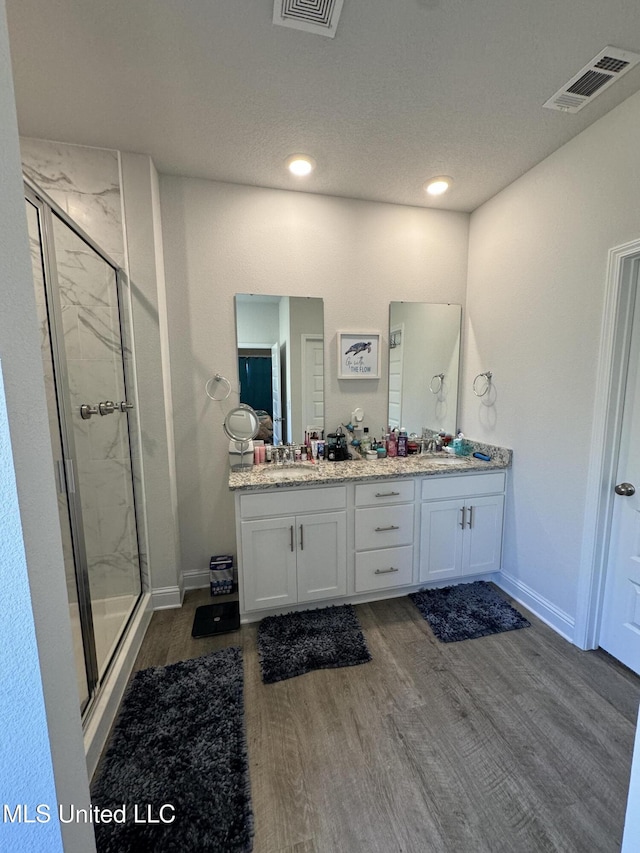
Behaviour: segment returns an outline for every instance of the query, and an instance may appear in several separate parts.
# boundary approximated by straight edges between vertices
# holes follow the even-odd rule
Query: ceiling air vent
[[[576,113],[603,91],[637,64],[640,60],[640,54],[608,46],[603,50],[586,66],[582,69],[548,100],[542,105],[547,108],[572,113]]]
[[[343,4],[343,0],[274,0],[273,24],[296,29],[334,38]]]

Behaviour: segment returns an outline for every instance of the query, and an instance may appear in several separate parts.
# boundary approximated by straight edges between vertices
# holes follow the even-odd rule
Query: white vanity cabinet
[[[428,582],[500,571],[501,564],[505,479],[505,472],[489,472],[485,474],[423,479],[421,489],[420,582]]]
[[[346,487],[335,487],[263,493],[250,493],[240,497],[239,535],[243,610],[248,611],[268,609],[303,602],[318,601],[346,595],[347,590]]]
[[[249,619],[259,619],[265,614],[349,601],[360,602],[404,594],[423,585],[500,572],[506,475],[504,469],[479,470],[398,477],[375,477],[375,463],[365,464],[370,476],[346,477],[338,483],[307,483],[276,488],[267,483],[261,488],[236,493],[236,522],[241,612]],[[339,474],[344,469],[328,467],[328,472]]]
[[[414,504],[415,484],[413,480],[381,481],[355,486],[355,592],[360,593],[397,587],[411,584],[413,576],[414,534]]]

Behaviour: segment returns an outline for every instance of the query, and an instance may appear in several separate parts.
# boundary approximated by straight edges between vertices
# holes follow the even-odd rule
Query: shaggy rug
[[[262,620],[258,630],[258,649],[264,683],[273,683],[319,669],[352,666],[368,662],[371,658],[354,609],[353,605],[342,605],[269,617]]]
[[[92,806],[113,811],[115,820],[95,824],[98,853],[243,853],[252,849],[253,826],[244,724],[242,655],[240,648],[230,647],[209,655],[163,667],[150,668],[137,673],[128,688],[97,779],[92,789]]]
[[[530,626],[529,622],[494,590],[490,584],[483,580],[471,583],[455,585],[437,589],[429,589],[409,594],[410,598],[431,627],[436,637],[443,642],[453,642],[481,637]]]

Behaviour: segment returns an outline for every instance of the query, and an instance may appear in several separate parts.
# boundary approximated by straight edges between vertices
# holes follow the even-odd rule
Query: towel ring
[[[492,371],[488,371],[478,374],[475,378],[473,384],[473,390],[474,394],[478,397],[482,397],[486,395],[492,383]],[[485,378],[486,382],[484,389],[480,392],[478,392],[477,387],[478,380],[483,377]]]
[[[225,400],[231,395],[231,384],[225,377],[220,374],[216,374],[208,380],[205,386],[206,393],[209,398],[215,401],[220,401]],[[216,396],[216,391],[221,384],[223,388],[222,396]],[[211,394],[210,387],[213,382],[219,383],[218,384]]]
[[[439,393],[442,389],[443,382],[445,374],[441,373],[433,376],[430,383],[429,388],[434,395]],[[437,388],[433,388],[434,380],[438,380]]]

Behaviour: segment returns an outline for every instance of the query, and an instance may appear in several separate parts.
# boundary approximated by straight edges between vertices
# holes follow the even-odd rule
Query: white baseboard
[[[145,593],[129,626],[120,650],[102,686],[99,698],[91,712],[84,731],[85,752],[89,779],[93,776],[113,723],[152,615],[151,598],[150,593]]]
[[[575,629],[575,619],[562,610],[518,579],[510,575],[504,570],[493,577],[494,583],[537,616],[542,621],[571,643],[574,643]]]
[[[178,586],[160,588],[151,590],[152,607],[153,611],[162,609],[181,608],[183,599],[183,590]]]
[[[188,572],[184,572],[183,575],[184,589],[188,590],[206,588],[209,586],[209,572],[208,568],[203,570],[199,570]]]

